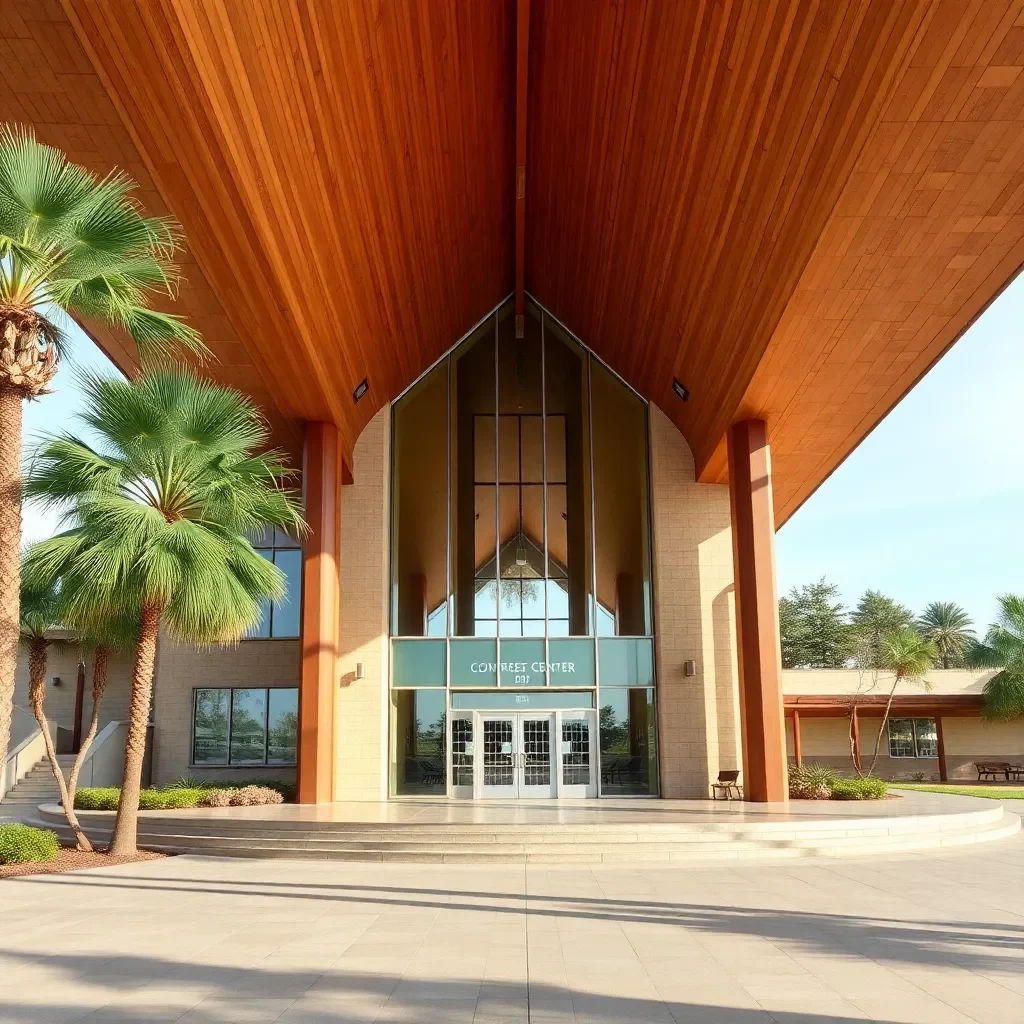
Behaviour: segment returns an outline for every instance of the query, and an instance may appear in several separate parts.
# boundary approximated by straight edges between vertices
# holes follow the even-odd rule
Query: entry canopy
[[[350,467],[356,438],[368,420],[510,292],[526,290],[683,430],[702,481],[725,481],[724,430],[740,418],[766,419],[772,444],[776,519],[783,522],[966,328],[1024,263],[1024,52],[1009,0],[981,3],[653,3],[625,0],[424,0],[418,3],[202,0],[68,0],[11,5],[0,25],[7,55],[0,118],[34,125],[39,136],[100,173],[121,166],[138,180],[147,211],[177,215],[191,249],[176,310],[191,318],[219,359],[212,371],[262,404],[281,444],[298,454],[304,419],[336,422]],[[122,367],[133,360],[122,339],[97,330],[98,340]],[[674,378],[690,392],[685,403],[671,391]],[[370,388],[357,404],[352,395],[364,377]]]

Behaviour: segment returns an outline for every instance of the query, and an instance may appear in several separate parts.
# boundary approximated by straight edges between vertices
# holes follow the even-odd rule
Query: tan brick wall
[[[152,778],[153,785],[164,785],[185,774],[206,778],[236,780],[253,777],[294,782],[296,769],[252,766],[190,768],[193,689],[197,687],[256,687],[297,686],[299,679],[299,640],[249,639],[230,647],[194,648],[161,637],[155,679]]]
[[[995,760],[1024,763],[1024,721],[992,723],[977,717],[943,717],[943,727],[947,772],[950,781],[978,779],[973,762],[980,760]],[[833,765],[845,773],[852,774],[848,735],[849,721],[846,717],[802,717],[801,722],[802,756],[804,760]],[[927,779],[939,779],[938,758],[889,758],[887,733],[883,731],[875,774],[886,779],[907,781],[922,772]],[[862,716],[860,720],[861,759],[865,769],[870,765],[881,718]],[[787,751],[793,757],[793,728],[791,719],[787,719]]]
[[[655,611],[659,730],[662,794],[667,797],[708,797],[710,783],[721,769],[741,767],[730,505],[727,486],[696,483],[693,457],[684,438],[663,412],[651,404],[650,416],[654,557]],[[696,676],[684,676],[684,661],[695,660]]]
[[[336,706],[336,795],[337,800],[385,798],[387,782],[385,758],[387,734],[386,704],[388,688],[388,500],[390,408],[384,408],[369,422],[357,442],[354,455],[353,484],[343,487],[342,501],[341,610],[340,686]],[[364,678],[355,679],[356,663],[364,664]]]

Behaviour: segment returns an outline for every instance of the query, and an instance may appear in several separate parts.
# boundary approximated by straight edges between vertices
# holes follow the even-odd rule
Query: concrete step
[[[606,827],[596,834],[566,826],[545,828],[544,842],[520,828],[518,840],[506,835],[483,842],[468,843],[465,825],[443,833],[434,826],[429,838],[392,835],[393,830],[364,828],[354,834],[311,830],[308,824],[302,833],[287,834],[285,829],[272,834],[258,827],[239,835],[237,820],[232,831],[215,827],[225,820],[180,815],[170,829],[172,819],[140,816],[139,845],[172,853],[188,852],[235,857],[426,863],[593,863],[707,861],[881,855],[968,845],[1010,837],[1021,829],[1020,819],[997,804],[993,813],[985,814],[982,822],[965,813],[959,823],[929,829],[923,821],[916,830],[845,834],[837,827],[814,837],[799,829],[769,837],[718,833],[682,826],[673,834],[622,842]],[[113,813],[82,812],[81,819],[91,837],[100,845],[109,839],[113,823]],[[39,823],[57,830],[65,839],[71,836],[59,808],[47,807],[39,809]]]

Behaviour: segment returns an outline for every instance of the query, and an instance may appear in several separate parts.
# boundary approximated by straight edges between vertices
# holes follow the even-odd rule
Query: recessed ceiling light
[[[679,380],[674,378],[673,381],[672,388],[675,394],[684,402],[688,400],[690,396],[690,392]]]
[[[360,401],[367,393],[369,389],[368,379],[364,378],[356,387],[353,393],[353,398],[355,402]]]

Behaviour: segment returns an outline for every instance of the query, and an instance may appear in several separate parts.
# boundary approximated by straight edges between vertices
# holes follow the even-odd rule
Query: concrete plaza
[[[1024,1021],[1024,837],[949,853],[764,865],[543,867],[526,865],[452,867],[217,859],[188,856],[74,874],[0,881],[0,1021],[22,1024],[85,1020],[93,1022],[383,1022],[511,1024],[707,1022],[711,1024],[828,1024],[856,1020],[937,1024]]]

